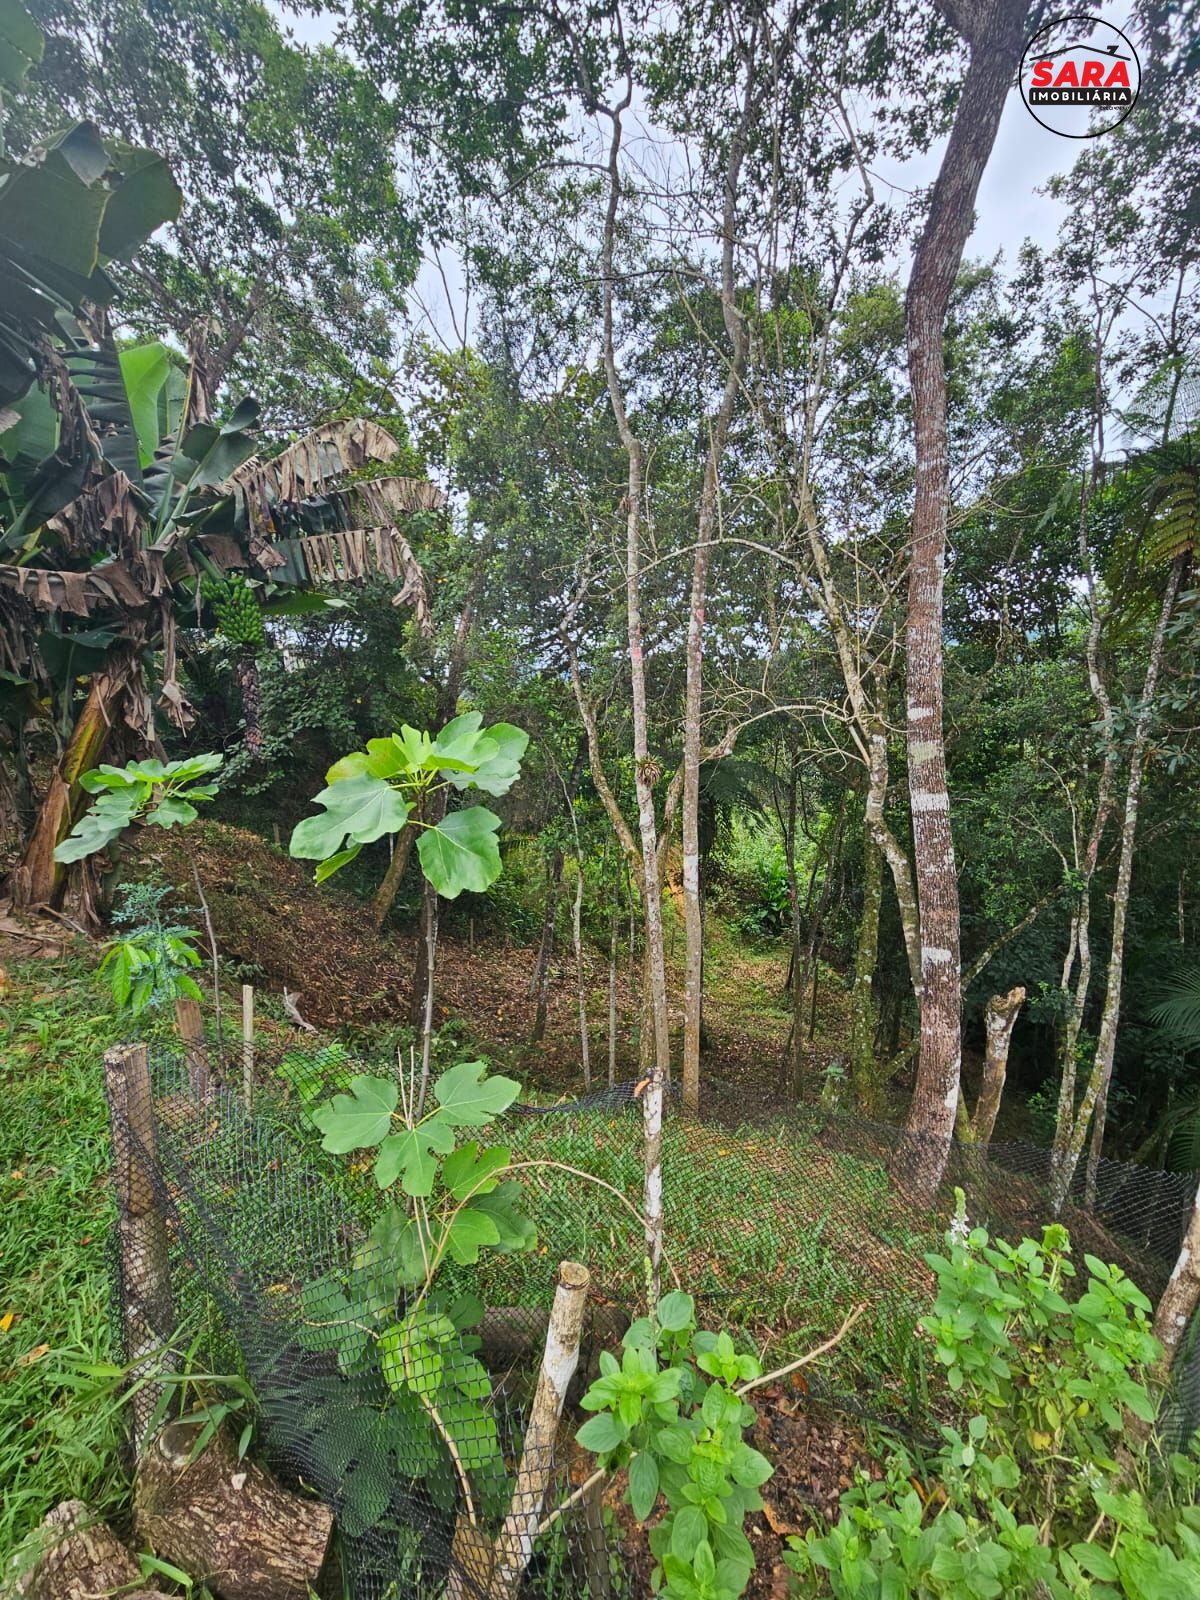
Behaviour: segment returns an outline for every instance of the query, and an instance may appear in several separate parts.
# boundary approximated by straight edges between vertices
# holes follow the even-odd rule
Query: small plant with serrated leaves
[[[504,1508],[508,1486],[493,1412],[490,1376],[476,1355],[480,1340],[471,1332],[484,1310],[477,1297],[443,1291],[436,1280],[444,1263],[473,1267],[484,1250],[525,1251],[536,1244],[536,1229],[520,1212],[521,1183],[506,1175],[512,1162],[509,1148],[460,1139],[463,1131],[484,1128],[509,1107],[520,1090],[515,1080],[487,1073],[483,1061],[458,1063],[433,1082],[428,1110],[421,1103],[415,1076],[398,1080],[362,1075],[350,1078],[348,1089],[309,1113],[332,1155],[374,1149],[373,1174],[379,1190],[401,1195],[378,1219],[346,1273],[323,1276],[303,1287],[301,1341],[308,1349],[334,1351],[340,1371],[350,1378],[380,1371],[391,1396],[386,1412],[366,1414],[364,1424],[380,1451],[393,1450],[400,1467],[411,1474],[419,1468],[430,1492],[448,1504],[460,1490],[474,1523],[477,1503],[487,1514]],[[353,1526],[369,1526],[369,1503],[357,1510]]]
[[[201,991],[191,972],[202,960],[194,946],[198,931],[165,918],[162,903],[171,889],[138,883],[122,890],[123,904],[113,917],[114,923],[129,926],[129,932],[109,943],[98,970],[108,977],[117,1010],[136,1016],[185,996],[199,1000]]]
[[[497,836],[501,820],[483,805],[469,805],[432,821],[434,795],[441,791],[480,791],[496,797],[506,794],[518,777],[529,736],[511,724],[499,723],[484,730],[480,713],[470,712],[453,719],[435,737],[405,725],[399,733],[368,741],[366,749],[341,758],[327,772],[327,786],[313,798],[323,811],[298,823],[289,842],[291,856],[317,861],[316,882],[324,881],[357,857],[364,845],[411,828],[418,830],[416,847],[422,871],[441,897],[455,899],[462,891],[483,892],[500,876],[501,866]]]
[[[638,1520],[646,1523],[662,1498],[668,1509],[648,1537],[655,1560],[653,1588],[671,1600],[737,1600],[748,1584],[754,1565],[752,1548],[743,1528],[745,1517],[763,1506],[757,1489],[773,1475],[771,1463],[745,1440],[756,1415],[738,1390],[761,1376],[755,1357],[738,1352],[729,1334],[696,1330],[694,1298],[678,1289],[661,1298],[655,1317],[637,1320],[625,1334],[620,1360],[610,1352],[600,1354],[601,1375],[582,1397],[581,1406],[596,1413],[577,1433],[577,1442],[598,1454],[603,1470],[628,1469],[627,1500]]]
[[[129,763],[125,768],[104,764],[81,775],[80,787],[98,797],[54,851],[54,859],[61,863],[77,862],[104,849],[135,823],[170,828],[192,822],[198,815],[198,805],[211,801],[218,792],[218,784],[208,780],[224,763],[220,753],[206,753],[166,763],[153,758]]]

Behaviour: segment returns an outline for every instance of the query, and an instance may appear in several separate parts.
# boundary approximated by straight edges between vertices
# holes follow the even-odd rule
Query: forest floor
[[[315,890],[309,870],[257,834],[220,824],[200,823],[183,837],[157,833],[152,846],[144,846],[138,870],[158,873],[175,887],[181,904],[197,907],[194,871],[203,885],[225,970],[277,998],[285,985],[295,995],[305,1018],[323,1028],[369,1032],[376,1042],[409,1020],[418,938],[415,932],[373,931],[364,904],[331,885]],[[542,1042],[530,1044],[536,1004],[529,991],[538,949],[500,937],[486,937],[473,944],[445,929],[439,933],[436,1024],[463,1027],[469,1037],[537,1087],[572,1095],[583,1088],[574,961],[563,914],[551,975],[546,1033]],[[705,1053],[716,1079],[745,1097],[747,1114],[776,1097],[779,1068],[790,1020],[785,982],[786,951],[781,944],[746,944],[715,914],[707,919],[705,954]],[[841,1048],[849,1027],[847,999],[839,976],[823,968],[809,1061],[814,1081]],[[618,965],[617,1080],[636,1075],[641,977],[624,954]],[[599,1082],[607,1075],[608,964],[600,952],[585,948],[592,1076]],[[683,936],[667,898],[667,954],[674,994],[682,992]],[[682,1034],[682,1014],[671,1016],[676,1045]]]

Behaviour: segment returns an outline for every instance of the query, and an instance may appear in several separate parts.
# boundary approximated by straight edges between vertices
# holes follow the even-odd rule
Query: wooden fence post
[[[122,1326],[130,1379],[138,1385],[132,1397],[135,1445],[139,1456],[147,1443],[147,1431],[162,1394],[162,1383],[142,1382],[152,1372],[166,1370],[163,1350],[174,1328],[165,1219],[154,1184],[155,1129],[147,1045],[112,1048],[104,1056],[105,1083],[110,1113],[114,1183],[117,1202]]]
[[[254,1058],[254,990],[252,985],[242,984],[243,1080],[243,1093],[245,1109],[249,1111],[251,1107]]]
[[[495,1544],[495,1563],[492,1590],[493,1600],[509,1600],[516,1595],[534,1549],[534,1542],[554,1464],[556,1437],[567,1392],[578,1361],[581,1331],[590,1278],[587,1267],[566,1260],[560,1264],[558,1283],[548,1325],[541,1369],[525,1435],[521,1459],[509,1511]]]
[[[176,1026],[182,1046],[192,1092],[199,1097],[206,1094],[210,1086],[210,1075],[204,1035],[203,1017],[200,1004],[191,996],[179,996],[174,1003]]]

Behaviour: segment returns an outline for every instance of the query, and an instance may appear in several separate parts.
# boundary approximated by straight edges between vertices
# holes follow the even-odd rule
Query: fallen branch
[[[282,993],[282,1002],[286,1014],[297,1026],[306,1031],[314,1033],[318,1031],[316,1027],[305,1019],[301,1014],[298,1007],[300,992],[289,991],[285,983]]]

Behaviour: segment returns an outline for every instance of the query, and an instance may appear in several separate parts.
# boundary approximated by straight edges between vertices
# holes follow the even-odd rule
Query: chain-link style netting
[[[601,1483],[581,1492],[596,1459],[574,1443],[579,1397],[646,1298],[641,1119],[632,1083],[556,1106],[516,1106],[487,1130],[487,1142],[507,1144],[523,1187],[521,1210],[538,1230],[532,1249],[481,1252],[471,1265],[446,1258],[429,1293],[398,1283],[380,1214],[405,1219],[403,1193],[380,1194],[366,1158],[325,1154],[311,1111],[358,1072],[394,1076],[395,1066],[351,1061],[341,1047],[256,1051],[252,1064],[194,1046],[184,1055],[134,1050],[107,1067],[119,1207],[118,1292],[128,1360],[151,1372],[167,1344],[208,1373],[240,1373],[255,1391],[259,1415],[253,1447],[283,1481],[333,1508],[339,1532],[320,1592],[363,1600],[567,1600],[621,1600],[640,1592],[627,1546],[632,1523]],[[716,1085],[703,1119],[667,1114],[663,1138],[664,1280],[694,1295],[702,1325],[738,1331],[771,1369],[827,1340],[855,1305],[867,1310],[807,1378],[808,1398],[881,1419],[922,1438],[931,1434],[929,1346],[916,1329],[934,1284],[923,1253],[939,1245],[946,1218],[911,1205],[895,1172],[907,1157],[898,1129],[819,1110],[752,1114]],[[1086,1172],[1081,1164],[1061,1212],[1076,1248],[1119,1263],[1154,1297],[1174,1261],[1195,1193],[1195,1177],[1102,1161],[1094,1173],[1095,1211],[1082,1210]],[[970,1218],[1013,1240],[1051,1221],[1051,1153],[1027,1145],[954,1146],[942,1193],[962,1187]],[[577,1368],[557,1431],[529,1430],[555,1292],[568,1293],[559,1262],[580,1263],[590,1271]],[[1177,1427],[1193,1427],[1200,1412],[1200,1369],[1189,1362],[1177,1401]]]

